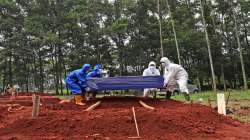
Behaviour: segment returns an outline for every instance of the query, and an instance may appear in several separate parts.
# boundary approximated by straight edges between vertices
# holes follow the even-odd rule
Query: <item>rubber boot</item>
[[[96,98],[96,96],[97,92],[95,91],[92,92],[91,100],[95,100]]]
[[[187,93],[185,92],[183,93],[186,100],[186,101],[190,101],[190,95]]]
[[[172,92],[168,91],[166,93],[165,99],[168,100],[171,98]]]
[[[157,94],[156,93],[158,92],[154,91],[153,92],[153,99],[156,99],[157,98]]]
[[[82,103],[83,98],[82,97],[81,95],[75,95],[75,104],[77,105],[81,105],[82,106],[86,104],[84,103]]]

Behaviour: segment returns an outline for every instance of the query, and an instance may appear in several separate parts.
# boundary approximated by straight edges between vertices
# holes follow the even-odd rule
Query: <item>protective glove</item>
[[[91,90],[91,88],[87,87],[86,86],[85,91],[90,92]]]
[[[167,87],[167,83],[164,83],[163,87],[166,88]]]

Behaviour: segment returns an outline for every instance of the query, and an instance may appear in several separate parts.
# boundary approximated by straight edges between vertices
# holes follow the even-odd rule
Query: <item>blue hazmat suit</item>
[[[85,88],[87,87],[86,82],[87,71],[90,69],[90,64],[84,64],[82,68],[77,70],[71,71],[73,72],[69,72],[71,73],[66,77],[65,82],[67,86],[71,92],[71,93],[75,95],[85,93]]]
[[[102,66],[100,64],[96,64],[94,67],[94,69],[90,72],[88,73],[86,77],[89,78],[93,77],[97,78],[101,78],[102,77],[101,70]],[[93,94],[97,94],[97,91],[88,89],[87,90],[92,92]]]
[[[93,77],[101,78],[102,77],[101,72],[101,68],[103,67],[99,64],[95,65],[94,69],[92,71],[88,73],[86,77],[88,78]]]

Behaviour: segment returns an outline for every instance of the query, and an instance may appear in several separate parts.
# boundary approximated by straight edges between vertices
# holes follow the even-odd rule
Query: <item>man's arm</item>
[[[79,83],[85,83],[86,79],[86,74],[83,73],[78,71],[78,72],[75,73],[76,78],[79,80]]]
[[[156,75],[160,75],[159,76],[161,75],[159,70],[157,68],[156,71]]]
[[[143,75],[141,76],[147,76],[147,75],[146,72],[147,74],[146,70],[146,68],[143,72]]]
[[[96,76],[95,75],[95,74],[92,70],[92,72],[89,72],[86,77],[87,78]]]
[[[175,70],[174,72],[174,68],[171,68],[167,71],[165,68],[164,79],[164,86],[166,86],[168,84],[169,80],[173,78]]]

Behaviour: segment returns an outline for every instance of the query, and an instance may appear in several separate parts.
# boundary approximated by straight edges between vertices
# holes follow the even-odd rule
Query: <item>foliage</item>
[[[149,61],[154,60],[159,64],[160,54],[160,44],[158,22],[157,2],[153,0],[38,0],[0,0],[0,70],[1,85],[12,84],[19,84],[23,90],[36,89],[42,91],[46,89],[56,89],[56,93],[63,92],[64,87],[62,81],[69,71],[79,68],[85,63],[95,64],[99,63],[103,64],[105,68],[110,70],[112,76],[119,75],[140,75],[145,67],[147,67]],[[246,68],[250,67],[249,18],[250,1],[244,0],[232,4],[227,1],[218,1],[214,2],[203,0],[209,37],[211,42],[211,47],[217,81],[219,88],[223,85],[223,80],[227,87],[234,88],[240,88],[243,84],[241,67],[232,14],[233,9],[236,9],[236,14],[245,65]],[[200,83],[202,89],[207,89],[211,88],[211,81],[209,63],[205,37],[202,29],[199,0],[192,1],[188,0],[183,0],[175,1],[169,0],[170,7],[176,28],[176,32],[180,49],[181,63],[187,70],[191,79]],[[165,0],[160,0],[162,27],[164,54],[176,63],[178,62],[173,33],[171,28],[171,24]],[[245,69],[247,74],[250,75],[250,69]],[[224,73],[225,80],[222,79]],[[131,72],[128,67],[132,68]]]

